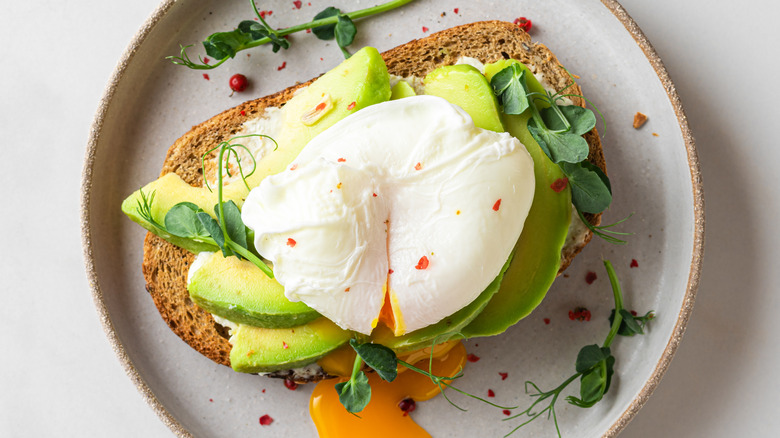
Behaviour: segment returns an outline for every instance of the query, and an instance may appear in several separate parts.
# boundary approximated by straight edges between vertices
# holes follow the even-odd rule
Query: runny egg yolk
[[[319,382],[315,388],[310,400],[310,414],[321,438],[365,437],[370,436],[374,438],[390,437],[419,438],[432,436],[416,424],[409,415],[400,409],[399,403],[406,398],[411,398],[416,401],[428,400],[439,394],[440,389],[426,376],[399,366],[399,374],[393,382],[386,382],[375,373],[367,373],[372,392],[371,400],[364,410],[358,413],[359,417],[347,412],[339,400],[335,385],[344,379],[331,379]],[[453,341],[435,346],[432,368],[432,374],[442,376],[453,376],[462,369],[466,361],[466,349],[460,341]],[[431,349],[425,349],[399,358],[427,371]],[[341,351],[340,356],[345,360],[349,355]],[[346,369],[352,369],[350,362]]]

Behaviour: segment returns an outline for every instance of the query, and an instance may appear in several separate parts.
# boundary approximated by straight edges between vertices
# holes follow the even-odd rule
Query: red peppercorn
[[[236,74],[231,76],[229,80],[229,86],[233,92],[240,92],[244,91],[247,87],[248,83],[246,76],[240,74]]]
[[[298,384],[294,381],[291,379],[288,378],[284,380],[284,384],[287,389],[292,390],[296,390],[298,386]]]
[[[532,24],[531,20],[530,20],[525,17],[518,17],[514,22],[515,26],[516,25],[522,29],[526,32],[529,32],[532,26]]]
[[[413,412],[416,408],[416,403],[413,399],[409,398],[404,398],[406,399],[401,400],[398,405],[401,410],[402,412],[403,410],[403,415],[406,416],[411,412]]]

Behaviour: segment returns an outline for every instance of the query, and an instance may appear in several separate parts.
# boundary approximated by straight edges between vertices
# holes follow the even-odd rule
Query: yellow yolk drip
[[[431,436],[399,408],[399,402],[406,398],[411,398],[417,401],[428,400],[439,394],[440,390],[427,376],[412,371],[400,372],[406,368],[400,367],[398,377],[392,382],[386,382],[375,373],[367,373],[372,392],[371,400],[365,409],[358,414],[360,418],[346,411],[340,402],[335,387],[338,382],[344,380],[331,379],[319,382],[313,392],[310,402],[310,414],[321,438],[363,437],[386,438],[427,438]],[[434,347],[434,355],[441,355],[433,360],[432,373],[441,376],[451,376],[457,374],[463,367],[466,361],[466,349],[460,341],[453,341]],[[426,349],[407,356],[412,360],[421,360],[414,365],[427,371],[430,350]]]

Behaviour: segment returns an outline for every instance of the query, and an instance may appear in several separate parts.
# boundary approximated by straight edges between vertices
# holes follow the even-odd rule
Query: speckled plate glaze
[[[556,283],[539,309],[501,336],[467,341],[467,348],[482,360],[468,364],[461,388],[483,396],[491,388],[501,404],[527,406],[530,400],[524,393],[523,382],[531,379],[543,388],[552,388],[572,373],[577,350],[585,344],[602,342],[608,328],[607,317],[613,305],[602,258],[612,260],[622,281],[627,307],[642,312],[653,309],[658,313],[645,336],[618,339],[612,346],[617,359],[614,383],[604,400],[592,409],[580,409],[559,401],[557,413],[564,437],[615,436],[629,422],[657,386],[680,341],[692,307],[701,265],[704,221],[700,174],[694,144],[678,95],[661,62],[639,28],[617,2],[607,0],[487,1],[419,0],[399,10],[360,22],[355,47],[370,45],[385,50],[431,32],[474,21],[496,19],[511,21],[522,15],[533,20],[532,38],[546,44],[573,74],[579,75],[583,90],[608,120],[604,146],[615,196],[612,208],[604,214],[607,224],[634,213],[623,228],[634,233],[627,246],[613,246],[595,239]],[[160,418],[179,436],[317,436],[307,410],[311,386],[289,392],[280,381],[236,373],[199,355],[168,330],[145,292],[141,271],[143,230],[123,216],[119,209],[122,198],[157,176],[168,146],[191,126],[244,100],[265,95],[325,72],[343,59],[337,47],[305,34],[294,35],[291,49],[275,55],[266,47],[239,54],[236,59],[207,74],[172,65],[162,58],[178,52],[179,44],[197,43],[212,32],[229,29],[252,14],[247,1],[165,1],[143,26],[122,57],[98,109],[87,150],[83,181],[83,242],[92,291],[108,337],[131,379]],[[503,422],[502,411],[454,396],[470,412],[462,413],[440,398],[419,405],[413,417],[434,436],[503,436],[520,422]],[[296,9],[291,0],[263,2],[261,9],[271,10],[270,24],[281,27],[306,21],[331,2],[313,0]],[[516,436],[556,436],[552,422],[536,421],[518,432]],[[246,92],[230,96],[227,79],[237,71],[248,75],[253,85]],[[567,312],[578,305],[589,308],[593,316],[590,322],[570,321]],[[637,110],[649,115],[648,123],[637,131],[630,125]],[[343,2],[337,6],[347,11],[367,7],[369,2]],[[259,426],[258,418],[267,413],[276,420],[270,427]],[[597,272],[598,279],[590,285],[584,281],[587,271]],[[498,372],[509,373],[504,381]]]

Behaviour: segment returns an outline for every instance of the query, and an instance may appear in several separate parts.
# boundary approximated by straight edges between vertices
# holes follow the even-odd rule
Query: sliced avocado
[[[392,87],[390,100],[395,100],[407,97],[416,96],[416,93],[410,84],[402,80]]]
[[[204,310],[233,322],[268,328],[284,328],[302,325],[319,317],[318,313],[301,302],[291,302],[284,296],[284,288],[274,279],[268,277],[253,264],[246,260],[240,260],[236,257],[224,257],[221,252],[215,252],[193,275],[187,287],[193,301]]]
[[[123,201],[121,209],[128,217],[148,230],[168,241],[195,254],[204,251],[215,251],[220,248],[210,244],[174,236],[156,227],[143,218],[140,213],[144,196],[151,205],[151,214],[155,221],[162,225],[166,214],[174,205],[184,200],[194,203],[206,212],[214,216],[213,208],[217,201],[216,194],[212,194],[206,189],[191,186],[174,173],[168,173],[135,192]]]
[[[236,371],[250,373],[268,372],[294,368],[308,365],[344,344],[350,339],[351,333],[342,329],[326,318],[322,317],[304,325],[288,328],[272,329],[241,325],[233,332],[230,340],[232,347],[230,354],[231,367]]]
[[[393,336],[392,330],[385,326],[378,326],[372,334],[372,340],[394,350],[398,354],[431,346],[432,341],[438,344],[448,340],[462,338],[460,331],[470,323],[474,318],[478,316],[498,290],[507,269],[510,265],[511,257],[504,266],[501,272],[475,300],[465,307],[439,322],[399,337]]]
[[[476,126],[485,129],[497,132],[504,132],[497,100],[488,81],[482,73],[472,66],[464,64],[439,67],[424,77],[425,94],[441,97],[459,106],[471,116]]]
[[[285,104],[282,111],[282,127],[277,138],[278,148],[257,161],[257,170],[246,180],[250,188],[256,187],[266,176],[282,172],[312,138],[348,115],[364,107],[386,101],[390,98],[391,93],[386,65],[376,49],[365,47],[308,86]],[[154,189],[155,196],[152,208],[152,218],[162,225],[168,210],[175,204],[185,201],[193,202],[211,214],[217,202],[217,193],[206,188],[195,187],[183,188],[187,184],[176,175],[168,174],[142,189],[147,196]],[[149,223],[137,214],[136,205],[141,199],[140,191],[136,191],[122,203],[122,208],[125,213],[145,228],[174,244],[193,252],[212,251],[214,247],[188,243],[185,239],[175,238]],[[240,208],[249,191],[244,184],[230,184],[223,189],[223,200],[233,199]],[[326,109],[312,118],[311,113],[324,101]]]
[[[535,190],[533,203],[522,232],[513,252],[514,256],[498,291],[482,311],[462,332],[467,337],[489,336],[499,334],[531,312],[543,299],[556,277],[560,266],[561,250],[565,242],[571,218],[571,197],[569,189],[558,193],[551,189],[551,183],[564,176],[559,167],[550,161],[530,134],[527,128],[530,110],[520,115],[504,115],[504,123],[508,131],[522,142],[534,160]],[[525,66],[514,60],[503,60],[485,67],[487,79],[511,63],[517,63],[527,70]],[[526,77],[530,91],[544,93],[544,89],[529,71]]]

